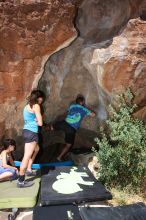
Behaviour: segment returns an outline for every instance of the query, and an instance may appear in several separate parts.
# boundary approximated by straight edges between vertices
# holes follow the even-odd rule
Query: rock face
[[[145,111],[146,101],[146,95],[145,91],[146,85],[145,75],[146,61],[146,46],[145,42],[146,34],[146,23],[144,22],[146,19],[146,0],[137,0],[133,1],[129,0],[120,1],[114,0],[97,1],[91,0],[92,1],[84,0],[81,6],[80,6],[76,22],[76,25],[80,33],[84,48],[86,47],[86,57],[92,57],[90,61],[85,61],[84,63],[89,71],[94,77],[97,75],[98,87],[99,96],[98,97],[103,106],[99,112],[103,112],[104,106],[106,110],[107,102],[112,98],[113,94],[125,90],[125,88],[130,87],[135,96],[134,102],[139,106],[135,116],[146,121],[146,115]],[[140,19],[133,19],[127,24],[128,20],[140,16]],[[90,9],[93,13],[88,13]]]
[[[129,86],[135,94],[135,101],[139,106],[136,116],[140,117],[142,114],[142,119],[146,120],[145,108],[146,104],[146,95],[145,91],[146,87],[146,30],[146,1],[144,0],[107,0],[103,1],[99,0],[58,0],[40,1],[34,0],[28,1],[16,0],[0,2],[0,109],[0,138],[4,136],[15,137],[19,143],[19,139],[22,140],[21,134],[22,124],[22,110],[25,104],[25,100],[31,89],[37,86],[45,91],[47,98],[45,105],[46,110],[45,117],[46,121],[51,121],[64,113],[70,103],[79,93],[83,94],[86,98],[88,106],[96,110],[97,114],[95,120],[87,118],[82,125],[83,129],[78,136],[77,145],[91,145],[92,141],[84,140],[86,136],[92,137],[91,131],[97,131],[100,124],[104,124],[104,122],[107,117],[107,107],[115,93],[125,90]],[[75,26],[78,30],[78,38]],[[67,47],[61,50],[59,49]]]
[[[123,27],[127,24],[128,20],[132,18],[137,17],[140,15],[144,17],[144,16],[146,9],[145,0],[133,0],[135,1],[127,0],[120,1],[116,0],[106,0],[102,1],[98,0],[84,0],[82,4],[79,9],[76,24],[82,38],[83,38],[85,46],[92,46],[97,47],[96,43],[102,42],[108,40],[109,44],[113,37],[120,33],[118,31],[122,31]],[[103,47],[104,45],[102,44],[99,46]]]
[[[50,58],[46,65],[44,73],[39,83],[39,88],[43,90],[48,96],[45,107],[46,109],[46,120],[50,121],[54,119],[58,116],[64,113],[70,103],[75,99],[76,95],[81,93],[86,97],[87,105],[92,108],[97,112],[96,118],[92,119],[88,118],[82,123],[82,127],[87,130],[83,132],[81,129],[78,133],[77,139],[75,145],[90,146],[92,142],[88,140],[90,136],[88,130],[97,131],[102,123],[103,124],[107,116],[107,107],[111,100],[115,94],[121,92],[130,87],[135,96],[134,102],[142,109],[146,104],[146,55],[145,51],[146,33],[146,22],[139,19],[131,19],[121,34],[118,36],[113,38],[113,42],[105,48],[98,49],[99,44],[96,44],[98,48],[85,47],[83,40],[79,38],[73,42],[70,46],[55,54]],[[143,113],[141,118],[145,121],[145,114]],[[142,114],[140,110],[140,111],[136,115]]]
[[[75,99],[76,95],[81,93],[84,94],[87,100],[87,105],[94,108],[98,113],[99,118],[104,119],[106,118],[106,113],[100,114],[100,110],[102,107],[98,105],[104,103],[105,109],[108,100],[110,100],[115,92],[124,91],[129,86],[135,95],[135,102],[140,107],[144,107],[146,104],[146,62],[146,22],[139,19],[131,19],[128,23],[122,33],[118,36],[114,38],[112,44],[105,48],[98,49],[99,44],[97,44],[97,49],[88,47],[85,47],[81,38],[78,38],[72,45],[52,56],[48,62],[47,62],[44,74],[39,84],[41,89],[45,89],[45,93],[49,95],[48,101],[46,103],[46,118],[55,119],[56,115],[62,114],[70,102]]]
[[[25,103],[25,99],[32,87],[37,87],[38,81],[42,74],[45,63],[51,54],[63,47],[67,46],[77,35],[77,33],[74,27],[73,22],[76,12],[78,6],[81,1],[79,0],[73,0],[69,1],[63,0],[36,1],[38,0],[24,1],[14,0],[12,1],[1,1],[0,4],[0,109],[1,107],[0,120],[1,129],[0,138],[4,135],[9,136],[14,136],[16,130],[16,134],[20,133],[20,129],[22,129],[22,109]]]
[[[71,102],[73,102],[78,94],[83,94],[86,98],[87,104],[91,106],[97,106],[98,102],[98,98],[97,94],[98,94],[97,88],[96,81],[93,81],[93,77],[85,67],[84,68],[83,61],[82,46],[82,42],[79,37],[77,40],[72,43],[72,45],[51,56],[50,60],[46,64],[44,73],[39,83],[39,88],[44,91],[47,95],[47,99],[45,103],[45,112],[46,120],[48,121],[56,119],[57,116],[61,116],[66,112],[68,107]]]
[[[104,49],[97,49],[94,51],[93,58],[94,62],[101,67],[100,78],[100,85],[110,96],[112,92],[122,91],[126,88],[130,87],[133,92],[135,96],[135,100],[134,101],[140,108],[146,105],[146,46],[146,22],[139,19],[133,19],[128,22],[127,26],[120,35],[114,38],[112,44],[108,47]]]
[[[56,120],[61,120],[67,111],[70,103],[73,102],[78,94],[83,94],[86,98],[86,103],[89,107],[94,109],[94,110],[98,111],[98,92],[97,83],[86,67],[84,67],[83,60],[85,55],[83,51],[82,42],[80,38],[76,39],[70,46],[51,56],[48,62],[46,63],[45,70],[42,77],[39,82],[39,88],[45,92],[47,98],[45,104],[45,120],[48,122]],[[93,119],[94,118],[87,117],[82,124],[83,129],[80,129],[80,132],[77,133],[77,137],[75,145],[76,146],[90,147],[93,146],[95,134],[88,130],[97,131],[97,120]],[[89,62],[88,58],[85,60]],[[86,135],[86,139],[83,137]]]

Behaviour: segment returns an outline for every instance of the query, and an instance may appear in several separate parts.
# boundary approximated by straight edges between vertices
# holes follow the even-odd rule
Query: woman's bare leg
[[[35,150],[37,144],[36,142],[32,142],[30,143],[26,143],[25,146],[24,155],[20,168],[20,173],[19,171],[20,176],[26,175],[25,174],[25,172],[28,166],[29,162],[29,161],[31,158]]]
[[[11,180],[9,179],[13,176],[12,172],[7,172],[0,174],[0,181],[2,181]]]
[[[58,160],[62,160],[62,158],[69,150],[71,146],[71,144],[66,143],[66,144],[63,149],[59,156],[57,158]]]
[[[27,168],[28,171],[31,171],[31,168],[34,161],[39,151],[39,145],[37,144],[35,148],[34,152],[32,156],[29,160],[29,162]]]

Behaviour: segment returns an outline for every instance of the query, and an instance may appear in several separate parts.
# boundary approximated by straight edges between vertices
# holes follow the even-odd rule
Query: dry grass
[[[122,205],[126,205],[135,203],[140,202],[142,202],[146,204],[146,194],[142,194],[138,193],[140,194],[129,193],[128,190],[123,190],[125,191],[119,190],[113,188],[111,189],[110,190],[111,194],[112,192],[113,198],[112,200],[108,202],[108,204],[113,206]]]

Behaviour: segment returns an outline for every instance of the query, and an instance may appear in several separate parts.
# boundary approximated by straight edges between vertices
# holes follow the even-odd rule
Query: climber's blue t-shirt
[[[85,116],[89,115],[91,112],[92,111],[83,106],[79,104],[71,104],[73,105],[69,105],[71,106],[69,107],[67,116],[65,120],[70,126],[76,129],[78,129],[80,126],[81,122]]]

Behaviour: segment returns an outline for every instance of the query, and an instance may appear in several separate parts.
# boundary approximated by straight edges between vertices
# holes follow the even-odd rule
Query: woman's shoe
[[[27,170],[25,173],[26,176],[36,176],[36,172],[35,172],[31,170],[32,171]]]
[[[60,158],[56,158],[57,163],[58,162],[62,162],[64,160],[58,159]]]
[[[20,182],[18,179],[17,184],[18,189],[19,188],[23,188],[30,187],[35,183],[31,181],[26,181]]]

